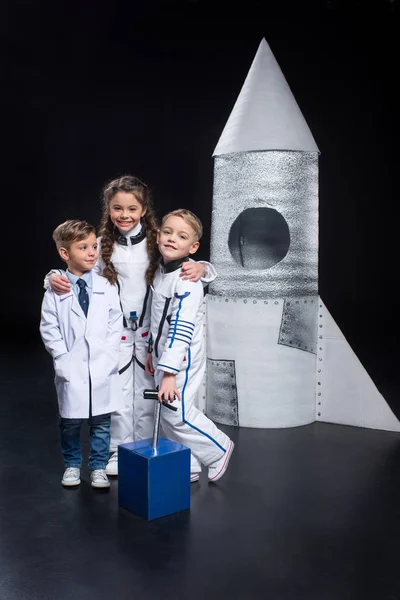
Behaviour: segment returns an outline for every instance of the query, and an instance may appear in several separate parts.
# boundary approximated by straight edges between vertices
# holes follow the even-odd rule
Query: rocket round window
[[[236,218],[232,225],[229,233],[228,244],[232,257],[241,266],[248,269],[261,270],[270,268],[279,262],[286,256],[290,243],[290,236],[288,224],[284,218],[279,212],[271,208],[262,207],[246,209]]]

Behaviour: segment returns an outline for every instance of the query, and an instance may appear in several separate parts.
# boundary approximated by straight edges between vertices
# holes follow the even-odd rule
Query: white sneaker
[[[80,476],[80,468],[68,467],[65,471],[61,482],[63,486],[76,486],[80,484],[81,483]]]
[[[234,448],[234,442],[230,441],[228,448],[224,454],[221,458],[210,465],[208,471],[208,478],[210,482],[214,482],[220,479],[224,474],[228,466],[230,458]]]
[[[103,469],[96,469],[98,470],[93,470],[91,473],[91,486],[95,488],[106,488],[110,487],[110,483],[107,476],[106,471]]]
[[[113,476],[117,476],[118,474],[118,451],[115,451],[111,456],[108,462],[105,470],[107,475]]]
[[[197,472],[191,472],[190,477],[190,481],[191,483],[199,481],[200,474]]]

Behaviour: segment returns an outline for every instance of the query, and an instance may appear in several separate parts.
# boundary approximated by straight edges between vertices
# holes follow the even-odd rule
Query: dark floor
[[[237,443],[229,469],[219,484],[209,485],[204,477],[191,487],[191,510],[148,522],[118,507],[116,480],[108,492],[97,492],[90,488],[86,471],[79,489],[65,489],[59,484],[63,469],[58,440],[56,407],[51,360],[40,345],[21,355],[10,350],[1,355],[1,457],[0,600],[126,600],[219,598],[285,600],[400,600],[400,434],[318,423],[286,430],[262,430],[223,428]]]

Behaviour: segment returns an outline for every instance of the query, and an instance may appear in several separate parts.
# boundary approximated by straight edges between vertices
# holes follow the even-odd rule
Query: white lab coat
[[[44,295],[40,328],[40,333],[47,351],[52,355],[54,361],[55,379],[60,415],[65,418],[89,418],[90,382],[91,384],[92,416],[112,412],[121,408],[124,403],[118,374],[119,352],[120,342],[123,329],[123,321],[117,288],[113,286],[104,278],[92,271],[92,292],[89,303],[88,314],[86,318],[73,291],[63,295],[57,295],[49,288]]]

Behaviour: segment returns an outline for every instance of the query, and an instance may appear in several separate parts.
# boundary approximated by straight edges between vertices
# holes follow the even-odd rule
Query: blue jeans
[[[90,439],[89,469],[93,470],[98,469],[105,469],[109,458],[110,446],[110,429],[111,413],[94,416],[90,415],[88,420]],[[80,439],[81,427],[86,419],[69,419],[60,417],[61,448],[66,467],[73,467],[80,468],[82,461],[81,446]]]

